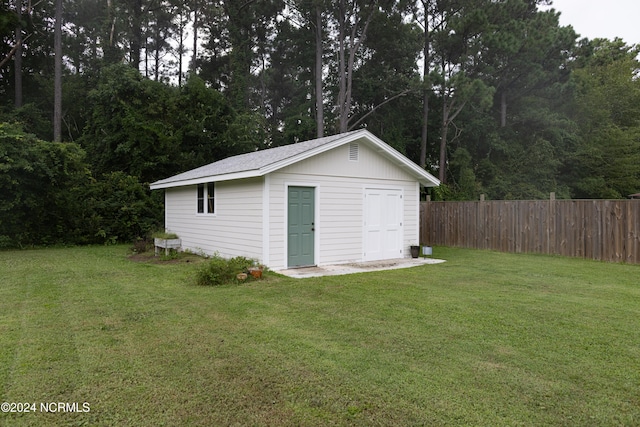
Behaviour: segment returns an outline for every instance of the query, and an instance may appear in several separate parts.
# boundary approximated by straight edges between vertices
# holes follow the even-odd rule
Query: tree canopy
[[[0,11],[0,115],[4,151],[0,160],[6,192],[0,223],[12,229],[39,200],[37,181],[61,180],[68,184],[59,200],[81,194],[112,193],[117,186],[140,187],[153,204],[145,183],[235,154],[365,127],[442,180],[444,186],[431,194],[435,198],[472,199],[483,193],[490,199],[546,198],[552,190],[559,197],[589,198],[622,197],[640,191],[640,49],[619,39],[578,40],[571,26],[562,26],[549,0],[245,0],[99,0],[64,1],[62,15],[55,15],[60,2],[8,0]],[[84,224],[58,224],[54,227],[82,229],[87,241],[143,232],[98,226],[84,206]],[[42,243],[60,237],[35,226],[38,236],[0,230],[6,241]],[[54,50],[62,48],[62,72],[55,73]]]

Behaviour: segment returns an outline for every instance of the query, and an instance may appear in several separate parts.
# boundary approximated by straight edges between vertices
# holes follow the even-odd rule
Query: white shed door
[[[364,213],[364,242],[363,255],[364,261],[402,258],[403,254],[402,246],[403,236],[403,227],[402,223],[403,211],[402,190],[381,189],[365,188]]]

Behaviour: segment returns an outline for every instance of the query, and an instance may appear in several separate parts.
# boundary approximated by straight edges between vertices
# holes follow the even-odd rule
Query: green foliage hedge
[[[162,194],[152,195],[149,189],[136,178],[119,171],[103,175],[98,179],[93,178],[85,161],[85,152],[76,144],[43,141],[23,131],[19,125],[0,122],[0,247],[21,247],[35,245],[109,243],[132,241],[138,237],[146,237],[162,223]]]
[[[103,175],[101,179],[92,183],[87,190],[88,205],[87,213],[90,218],[88,232],[93,234],[93,241],[110,243],[134,241],[137,237],[146,237],[161,224],[163,208],[162,201],[152,195],[149,189],[134,177],[122,172],[114,172]]]

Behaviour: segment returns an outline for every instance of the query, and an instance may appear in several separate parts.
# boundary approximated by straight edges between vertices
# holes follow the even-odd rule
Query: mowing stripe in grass
[[[0,362],[1,400],[38,397],[57,392],[56,399],[79,399],[91,402],[91,413],[24,416],[0,415],[0,424],[23,425],[87,424],[92,425],[474,425],[483,426],[544,425],[640,425],[640,267],[552,257],[437,248],[438,256],[449,260],[445,264],[392,271],[298,280],[273,276],[259,283],[200,288],[189,283],[196,266],[187,264],[160,265],[129,262],[124,246],[0,252],[0,267],[7,283],[0,287]]]

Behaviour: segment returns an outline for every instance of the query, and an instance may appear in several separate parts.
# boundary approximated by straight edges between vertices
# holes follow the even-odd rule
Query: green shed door
[[[314,216],[315,208],[314,204],[315,196],[313,187],[293,187],[288,187],[288,267],[298,267],[315,265],[314,248],[314,243],[315,221]]]

